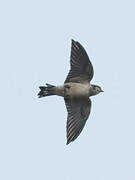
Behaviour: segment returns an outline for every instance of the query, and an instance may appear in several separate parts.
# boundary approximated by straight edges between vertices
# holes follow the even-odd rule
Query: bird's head
[[[91,85],[92,87],[92,95],[96,95],[100,93],[100,92],[104,92],[101,88],[100,86],[96,85]]]

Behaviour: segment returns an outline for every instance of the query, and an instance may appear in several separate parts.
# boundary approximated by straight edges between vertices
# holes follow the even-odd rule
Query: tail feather
[[[45,85],[47,86],[41,86],[39,87],[40,89],[40,93],[39,91],[38,96],[39,98],[47,96],[54,95],[55,86],[48,84]]]
[[[49,87],[54,87],[56,86],[46,83],[46,86]]]

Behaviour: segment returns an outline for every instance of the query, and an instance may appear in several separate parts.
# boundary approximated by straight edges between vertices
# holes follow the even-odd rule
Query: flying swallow
[[[67,137],[67,144],[68,144],[76,139],[80,134],[83,129],[88,118],[91,110],[91,101],[89,97],[92,96],[96,95],[103,91],[100,86],[96,85],[94,85],[90,83],[93,77],[94,73],[93,67],[91,62],[85,50],[81,44],[79,42],[72,40],[71,48],[70,63],[70,70],[66,79],[63,85],[59,86],[49,85],[51,84],[46,84],[46,86],[40,86],[40,91],[38,94],[39,98],[48,96],[52,95],[56,95],[64,97],[65,103],[67,110],[68,114],[67,121],[66,129]]]

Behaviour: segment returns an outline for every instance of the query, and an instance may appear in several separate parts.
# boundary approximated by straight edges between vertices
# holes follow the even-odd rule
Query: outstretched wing
[[[72,100],[74,99],[65,99],[65,102],[68,113],[67,124],[66,128],[67,134],[67,144],[71,143],[70,142],[75,140],[80,134],[89,116],[91,108],[91,101],[88,97],[88,99]]]
[[[71,82],[80,82],[82,83],[86,81],[90,82],[93,77],[94,74],[93,67],[85,50],[81,44],[79,42],[72,40],[71,50],[70,63],[70,67],[71,67],[68,75],[64,83]]]

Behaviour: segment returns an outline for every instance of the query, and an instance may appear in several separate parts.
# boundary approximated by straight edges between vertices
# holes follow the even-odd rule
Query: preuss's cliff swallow
[[[40,91],[38,94],[39,98],[52,95],[56,95],[64,97],[65,102],[68,114],[67,121],[66,131],[67,133],[67,144],[68,144],[76,139],[80,134],[89,116],[91,108],[91,101],[88,97],[96,95],[103,91],[100,86],[96,85],[90,84],[90,82],[92,79],[94,74],[93,67],[85,50],[81,44],[79,42],[72,40],[71,50],[70,63],[70,70],[66,79],[63,85],[59,86],[55,86],[48,84],[45,85],[47,86],[40,86]]]

